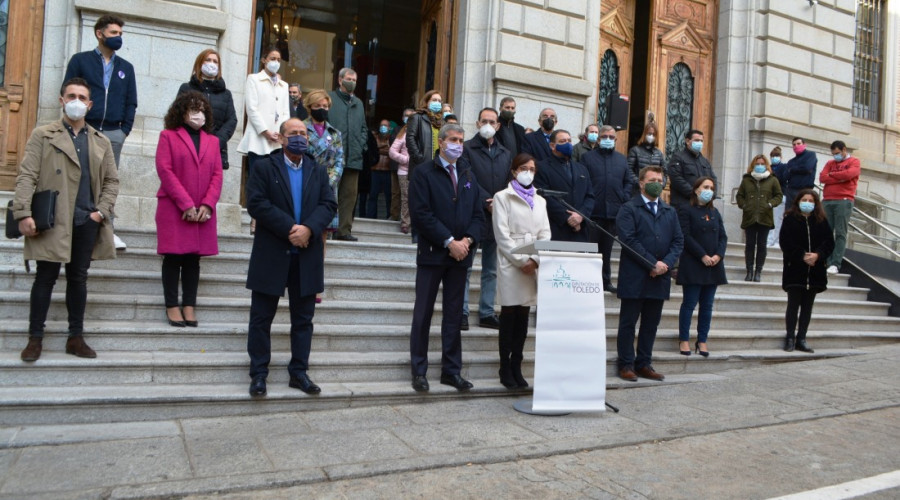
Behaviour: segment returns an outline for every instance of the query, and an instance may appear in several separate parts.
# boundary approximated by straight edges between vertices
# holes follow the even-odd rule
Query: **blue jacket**
[[[108,91],[104,84],[104,75],[102,57],[94,49],[73,55],[68,64],[63,82],[75,77],[80,77],[86,80],[90,86],[92,106],[86,116],[87,123],[100,131],[121,129],[127,136],[133,127],[137,104],[137,92],[135,75],[133,65],[117,54],[113,59],[113,69]]]
[[[481,239],[484,228],[484,213],[480,188],[474,175],[464,159],[457,160],[457,193],[453,192],[452,182],[448,173],[437,158],[418,165],[413,172],[409,188],[409,209],[412,225],[418,234],[416,265],[447,266],[458,266],[471,267],[478,243]],[[456,240],[469,236],[476,241],[465,260],[459,262],[450,257],[449,250],[444,247],[444,241],[450,237]]]
[[[521,152],[527,153],[533,156],[537,161],[546,160],[553,156],[551,150],[542,130],[538,130],[533,132],[526,134],[523,142]]]
[[[592,219],[615,219],[622,204],[626,202],[631,198],[633,186],[637,184],[634,176],[628,166],[626,157],[613,149],[606,149],[596,148],[582,156],[581,163],[587,168],[592,182],[594,195],[594,209],[590,215]]]
[[[291,229],[295,224],[292,193],[282,150],[274,150],[268,157],[256,162],[250,172],[246,185],[247,211],[257,221],[250,259],[246,287],[251,290],[271,295],[284,296],[290,266],[292,245],[288,238]],[[337,208],[336,200],[325,167],[317,164],[311,156],[305,154],[302,161],[303,176],[300,223],[312,231],[307,248],[299,248],[301,296],[306,296],[321,292],[324,288],[323,245],[321,234],[333,219]]]
[[[718,210],[710,204],[706,206],[696,206],[689,204],[677,209],[684,238],[684,252],[681,257],[676,283],[680,285],[722,285],[727,284],[727,280],[724,261],[727,243],[727,238],[722,217]],[[702,258],[707,255],[711,257],[718,254],[722,259],[716,266],[709,267],[702,262]]]
[[[795,192],[807,188],[813,188],[815,181],[815,174],[817,166],[817,158],[814,152],[807,149],[787,162],[783,175],[784,177],[785,188]]]
[[[670,295],[672,269],[682,252],[684,245],[684,239],[675,209],[659,199],[655,217],[645,203],[639,194],[622,206],[616,219],[618,235],[623,245],[619,266],[617,297],[621,299],[653,299],[668,300]],[[651,267],[630,252],[635,252],[652,262],[663,261],[671,270],[663,276],[650,277]]]
[[[585,167],[579,163],[553,155],[546,160],[537,163],[537,170],[534,181],[534,186],[538,188],[567,192],[565,200],[588,218],[593,213],[594,205],[594,191],[590,175]],[[587,222],[582,222],[580,231],[576,232],[568,225],[567,221],[570,216],[565,206],[556,198],[546,197],[548,215],[551,227],[552,240],[561,241],[588,242]],[[573,171],[574,185],[567,172],[570,167]],[[572,167],[566,166],[567,160]]]

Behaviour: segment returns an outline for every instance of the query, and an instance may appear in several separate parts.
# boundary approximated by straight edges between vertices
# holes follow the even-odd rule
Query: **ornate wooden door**
[[[422,0],[422,20],[420,42],[420,49],[416,103],[427,90],[434,89],[439,90],[444,98],[444,102],[450,102],[455,106],[458,105],[451,102],[455,75],[455,52],[456,36],[459,27],[458,16],[458,8],[459,0]]]

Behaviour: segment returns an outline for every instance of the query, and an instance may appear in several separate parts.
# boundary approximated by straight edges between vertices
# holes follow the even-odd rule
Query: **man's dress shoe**
[[[473,384],[463,378],[458,374],[452,375],[442,374],[440,378],[440,384],[447,385],[455,387],[459,391],[466,391],[473,388]]]
[[[633,369],[629,367],[624,367],[619,370],[619,377],[624,380],[629,381],[637,381],[637,376]]]
[[[650,366],[638,368],[636,372],[638,376],[652,380],[663,381],[665,377],[661,374],[657,372]]]
[[[424,375],[418,375],[413,377],[412,384],[413,389],[417,392],[428,392],[430,388],[428,381]]]
[[[314,395],[319,394],[321,391],[320,387],[311,380],[305,372],[298,375],[290,377],[289,387],[298,389],[307,394]]]
[[[267,394],[266,383],[266,376],[256,376],[252,381],[250,385],[249,392],[250,395],[255,397],[260,396],[264,396]]]

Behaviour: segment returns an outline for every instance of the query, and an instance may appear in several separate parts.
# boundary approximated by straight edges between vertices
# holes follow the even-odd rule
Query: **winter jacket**
[[[363,153],[367,150],[369,133],[365,119],[365,109],[362,101],[354,95],[348,95],[339,90],[335,90],[329,93],[332,103],[329,113],[329,123],[341,133],[344,151],[344,168],[351,170],[363,170]]]
[[[667,172],[669,177],[671,196],[670,201],[673,206],[678,206],[689,203],[693,189],[694,182],[701,177],[711,177],[718,188],[719,182],[708,160],[700,153],[696,153],[685,149],[681,149],[672,155],[667,166]]]
[[[821,292],[827,289],[826,261],[834,249],[834,243],[833,232],[826,218],[818,223],[813,216],[805,217],[798,213],[789,213],[784,218],[779,236],[779,244],[783,252],[783,265],[782,288],[786,291],[792,288],[799,288]],[[815,265],[810,267],[803,261],[804,253],[813,252],[819,254]]]
[[[783,195],[778,179],[772,175],[760,180],[755,179],[752,174],[748,173],[743,176],[736,196],[738,207],[743,210],[741,228],[746,229],[754,224],[758,224],[770,228],[774,228],[773,208],[782,203]]]
[[[264,70],[247,76],[245,84],[244,101],[247,120],[242,138],[236,151],[246,154],[251,152],[258,155],[264,156],[281,147],[278,143],[268,141],[263,134],[265,131],[278,132],[282,123],[289,119],[289,103],[288,84],[279,78],[274,86],[268,73]]]
[[[496,140],[490,149],[493,155],[489,152],[487,143],[481,136],[476,136],[464,143],[463,159],[468,164],[476,178],[481,190],[481,197],[485,218],[485,229],[483,233],[483,239],[491,242],[494,238],[492,227],[491,213],[488,209],[487,199],[492,199],[496,193],[506,188],[508,184],[512,159],[511,153]]]
[[[533,210],[525,200],[510,186],[495,194],[493,211],[492,228],[497,244],[497,301],[502,306],[520,305],[524,306],[535,305],[537,296],[537,273],[526,275],[519,269],[532,259],[539,264],[541,259],[537,254],[529,255],[511,253],[514,248],[531,242],[551,240],[551,233],[545,199],[538,195],[533,198],[534,205]]]
[[[664,169],[664,188],[668,182],[665,158],[661,150],[651,144],[640,144],[632,147],[629,151],[627,157],[628,165],[632,172],[636,180],[638,180],[640,171],[643,168],[650,165],[657,165]],[[639,193],[639,185],[635,184],[634,195]]]
[[[598,143],[589,143],[586,138],[582,138],[573,148],[573,153],[572,157],[574,161],[580,162],[585,154],[593,150],[598,148]]]
[[[495,137],[511,154],[513,158],[518,154],[523,152],[523,144],[525,140],[525,132],[524,127],[512,120],[504,121],[501,117],[500,122],[500,128]]]
[[[676,283],[680,285],[722,285],[727,284],[725,265],[724,261],[727,243],[727,239],[722,216],[710,202],[704,206],[687,204],[679,208],[678,213],[684,239],[684,249],[680,259]],[[716,256],[722,258],[716,266],[706,266],[701,259],[705,256]]]
[[[409,155],[409,174],[411,175],[415,167],[434,158],[436,152],[433,148],[433,126],[426,112],[418,112],[410,117],[407,124],[406,142]]]
[[[802,189],[814,187],[815,173],[817,165],[817,158],[814,152],[807,149],[805,151],[797,155],[786,163],[784,174],[787,189],[795,193]]]
[[[97,48],[76,54],[69,60],[63,82],[75,77],[80,77],[86,80],[90,86],[92,105],[85,118],[86,122],[99,131],[121,129],[126,136],[132,131],[137,105],[137,92],[134,68],[128,61],[116,54],[112,59],[113,68],[108,91],[104,83],[103,58]]]
[[[581,163],[586,167],[590,175],[594,194],[594,207],[590,217],[594,219],[615,219],[621,206],[631,198],[633,186],[636,181],[628,167],[626,157],[613,149],[603,149],[597,148],[582,157]]]
[[[202,93],[210,103],[213,120],[213,129],[212,134],[217,137],[219,143],[217,148],[220,152],[223,169],[227,169],[229,165],[228,160],[228,142],[236,131],[237,119],[232,94],[226,87],[223,79],[207,80],[199,80],[193,75],[189,82],[182,84],[178,92],[179,95],[192,90]]]

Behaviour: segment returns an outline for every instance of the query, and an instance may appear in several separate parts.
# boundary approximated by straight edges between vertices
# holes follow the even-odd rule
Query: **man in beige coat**
[[[80,78],[72,78],[62,85],[59,102],[64,111],[62,120],[35,128],[26,145],[25,156],[19,168],[16,184],[13,214],[19,223],[19,230],[25,236],[24,259],[37,261],[37,269],[32,289],[29,320],[29,342],[21,354],[22,361],[35,361],[40,357],[45,323],[49,308],[52,291],[63,263],[66,269],[66,300],[69,327],[66,353],[92,359],[97,355],[83,340],[83,324],[87,293],[87,272],[92,259],[112,259],[116,257],[111,222],[119,185],[113,151],[109,139],[85,123],[84,116],[92,105],[88,83]],[[39,232],[32,216],[32,198],[34,193],[46,190],[58,192],[54,227]]]

